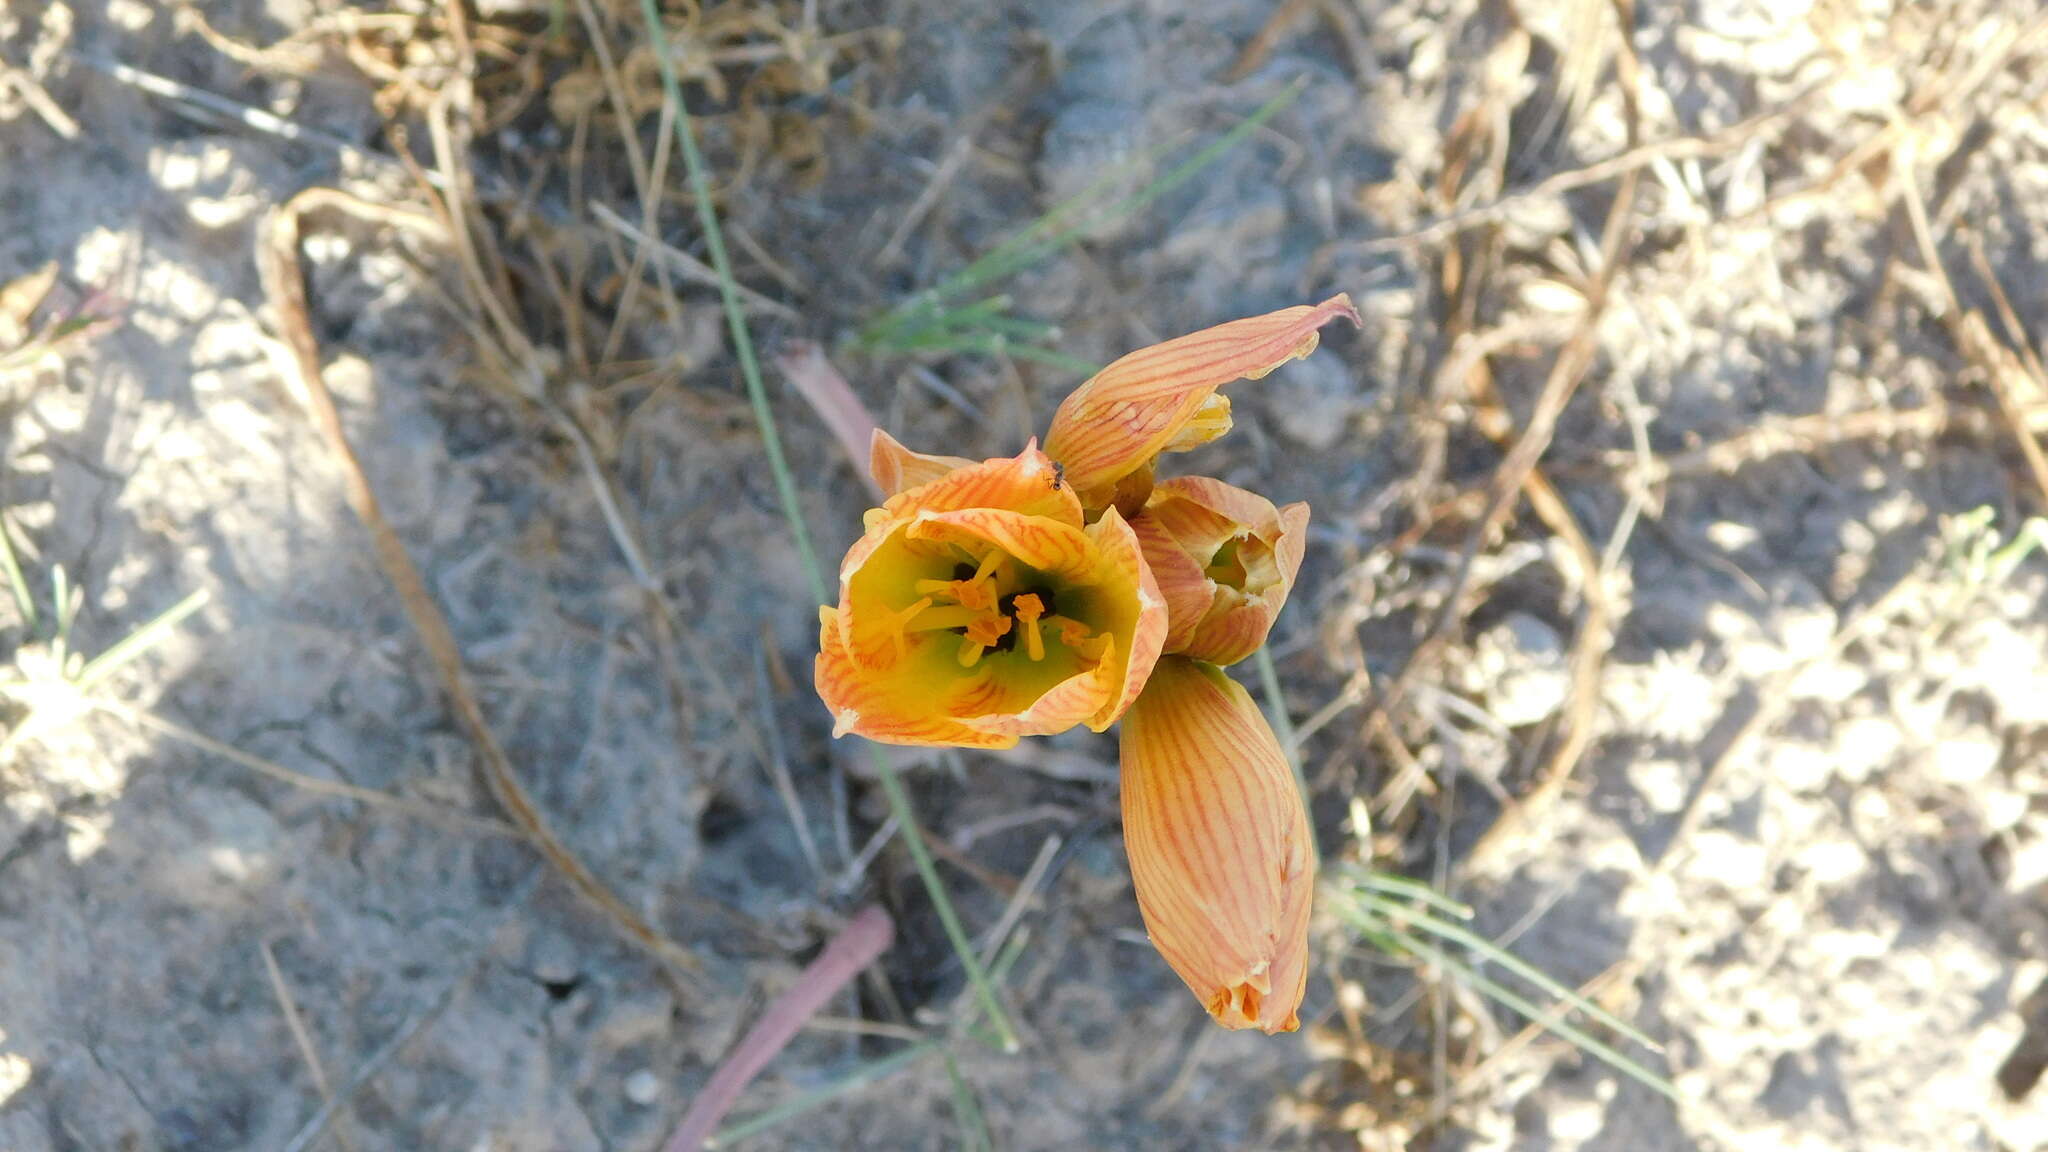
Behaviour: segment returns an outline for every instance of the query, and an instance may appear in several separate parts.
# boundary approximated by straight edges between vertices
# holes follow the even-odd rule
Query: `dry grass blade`
[[[1762,421],[1750,429],[1686,452],[1640,460],[1635,451],[1623,449],[1602,454],[1593,461],[1577,461],[1556,470],[1579,474],[1590,465],[1614,471],[1638,470],[1647,484],[1659,484],[1675,479],[1728,474],[1781,455],[1806,455],[1833,446],[1861,441],[1913,440],[1930,441],[1952,436],[1986,437],[2000,432],[2001,414],[1970,407],[1934,404],[1914,409],[1878,409],[1841,415],[1827,413]],[[2048,432],[2048,402],[2020,406],[2011,417],[2018,427],[2037,433]]]
[[[300,252],[303,218],[316,210],[336,211],[373,224],[397,227],[441,238],[444,230],[425,216],[376,206],[332,189],[310,189],[295,196],[270,217],[258,248],[267,295],[295,364],[297,385],[320,434],[343,473],[349,503],[370,534],[378,559],[429,655],[451,707],[476,748],[488,789],[507,816],[581,897],[605,915],[621,933],[671,969],[698,970],[699,961],[664,936],[622,900],[561,842],[522,785],[470,688],[455,637],[398,536],[384,516],[374,490],[346,436],[337,407],[321,376],[318,346],[310,324]]]
[[[1535,825],[1559,795],[1590,742],[1597,711],[1602,667],[1612,631],[1612,614],[1600,558],[1566,501],[1540,469],[1532,467],[1523,482],[1522,493],[1539,519],[1566,544],[1579,568],[1583,611],[1569,659],[1571,697],[1564,732],[1551,751],[1532,788],[1506,809],[1468,853],[1461,868],[1468,873],[1484,869],[1505,846]],[[1498,439],[1505,440],[1508,414],[1493,401],[1483,413],[1482,428]]]
[[[2048,392],[2036,361],[2030,361],[2031,350],[2022,346],[2024,355],[1996,340],[1982,313],[1964,307],[1943,262],[1929,220],[1925,202],[1912,171],[1911,147],[1901,146],[1900,180],[1907,218],[1922,259],[1942,289],[1946,309],[1943,317],[1961,353],[1981,369],[2027,465],[2044,510],[2048,510],[2048,457],[2026,423],[2015,391],[2021,382],[2034,391]],[[2020,326],[1996,276],[1985,276],[2015,339],[2023,341],[2025,329]],[[1987,268],[1980,255],[1980,268]]]
[[[261,941],[259,950],[270,985],[297,1048],[324,1108],[334,1110],[336,1117],[335,1137],[345,1152],[355,1152],[355,1146],[344,1125],[347,1109],[337,1105],[323,1063],[320,1059],[294,997],[268,941]]]
[[[1555,357],[1525,429],[1496,469],[1488,489],[1487,504],[1467,538],[1452,580],[1452,590],[1427,632],[1376,704],[1369,725],[1390,727],[1389,719],[1405,698],[1410,679],[1450,637],[1453,626],[1462,614],[1478,551],[1495,535],[1552,441],[1557,420],[1592,361],[1597,345],[1597,324],[1605,306],[1612,282],[1628,252],[1627,226],[1638,176],[1632,171],[1624,176],[1603,227],[1601,265],[1586,293],[1586,306],[1574,333]],[[1326,711],[1339,705],[1335,700]]]
[[[894,924],[881,907],[872,904],[857,914],[804,970],[795,983],[769,1006],[704,1086],[663,1148],[667,1152],[699,1152],[743,1089],[826,1003],[888,948],[893,940]]]
[[[1632,177],[1657,163],[1688,159],[1703,159],[1735,152],[1766,133],[1792,122],[1823,88],[1817,84],[1788,103],[1705,137],[1684,137],[1638,145],[1605,160],[1555,174],[1527,188],[1507,194],[1491,202],[1460,211],[1412,231],[1371,240],[1357,246],[1365,254],[1396,251],[1419,244],[1445,240],[1467,230],[1504,219],[1521,207],[1624,176]]]
[[[443,826],[486,835],[523,836],[523,832],[505,823],[381,791],[297,772],[177,724],[144,709],[113,702],[96,700],[94,704],[99,710],[184,743],[259,774],[312,793],[344,799],[400,813]]]

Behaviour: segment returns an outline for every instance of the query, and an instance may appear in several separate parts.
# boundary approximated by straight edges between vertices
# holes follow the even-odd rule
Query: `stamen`
[[[1044,645],[1039,623],[1046,610],[1044,603],[1038,595],[1031,593],[1023,593],[1012,598],[1012,611],[1024,637],[1028,659],[1034,662],[1044,659]]]
[[[1094,633],[1086,624],[1072,618],[1060,615],[1051,615],[1044,618],[1044,623],[1057,629],[1062,642],[1070,647],[1081,647]]]
[[[981,561],[974,574],[973,579],[979,581],[985,580],[994,574],[1007,558],[1005,554],[998,550],[992,549]]]
[[[957,658],[963,667],[973,667],[981,658],[987,649],[997,644],[1011,629],[1013,622],[1009,617],[992,614],[981,614],[966,626],[964,638]]]
[[[978,610],[987,610],[995,606],[994,588],[977,576],[964,579],[956,580],[924,579],[916,581],[913,588],[921,595],[948,598],[959,604]]]
[[[932,606],[933,601],[928,596],[913,603],[892,616],[889,634],[896,650],[899,660],[907,657],[907,633],[910,623],[921,613]]]
[[[989,614],[980,616],[967,625],[965,635],[974,642],[986,646],[993,646],[1010,631],[1013,622],[1009,617]]]

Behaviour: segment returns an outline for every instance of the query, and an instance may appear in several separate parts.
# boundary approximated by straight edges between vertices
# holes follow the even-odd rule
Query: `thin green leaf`
[[[885,344],[888,330],[921,313],[931,314],[942,301],[1024,269],[1070,244],[1087,231],[1138,212],[1192,179],[1298,98],[1305,85],[1298,82],[1289,86],[1212,143],[1138,190],[1096,211],[1098,198],[1129,165],[1109,170],[1077,195],[1061,203],[953,275],[869,324],[862,334],[862,341],[870,346]],[[1174,141],[1151,149],[1133,160],[1131,166],[1157,160],[1178,143]]]
[[[993,1152],[993,1142],[971,1086],[960,1072],[957,1062],[951,1053],[945,1053],[944,1063],[952,1091],[952,1100],[955,1118],[962,1130],[962,1147],[969,1152]]]
[[[1658,1051],[1657,1043],[1625,1021],[1481,935],[1459,925],[1446,923],[1413,909],[1391,904],[1377,897],[1369,897],[1390,920],[1399,917],[1398,923],[1405,922],[1448,942],[1459,944],[1645,1047]]]
[[[975,949],[949,898],[901,780],[879,746],[871,746],[872,762],[893,812],[898,816],[899,828],[948,938],[964,969],[983,1010],[996,1030],[1003,1051],[1014,1053],[1019,1049],[1019,1043],[997,996],[993,982],[977,957]]]
[[[1308,811],[1311,794],[1295,744],[1295,731],[1287,708],[1275,665],[1267,645],[1263,644],[1253,653],[1266,703],[1266,710],[1284,756],[1290,766],[1304,809]],[[1312,818],[1308,824],[1312,859],[1321,859]]]
[[[841,1079],[802,1093],[781,1104],[733,1123],[719,1130],[708,1144],[713,1147],[723,1147],[766,1130],[836,1099],[866,1085],[896,1074],[942,1048],[938,1040],[926,1040],[911,1045],[887,1056],[861,1065]]]
[[[1675,1101],[1680,1099],[1677,1089],[1669,1080],[1560,1018],[1564,1005],[1560,1004],[1549,1010],[1541,1009],[1512,990],[1488,978],[1439,950],[1422,944],[1414,950],[1418,957],[1452,971],[1479,991],[1503,1004],[1543,1030],[1553,1033],[1646,1087]]]
[[[699,221],[717,278],[729,329],[781,503],[816,603],[827,602],[827,586],[781,445],[711,195],[708,171],[694,139],[692,120],[682,96],[667,38],[654,0],[641,0],[640,6],[650,48],[657,60],[666,104],[672,108],[675,135],[682,153]],[[962,927],[935,869],[908,794],[878,748],[874,758],[888,801],[934,905],[968,977],[1010,1052],[1018,1045],[988,977]]]
[[[1425,883],[1407,878],[1350,866],[1343,870],[1342,875],[1357,885],[1374,890],[1416,899],[1460,920],[1470,920],[1474,914],[1471,908],[1444,895]]]
[[[78,690],[83,692],[154,646],[173,628],[195,612],[207,602],[210,594],[205,588],[195,591],[86,663],[74,682]]]
[[[683,97],[664,28],[653,0],[640,0],[650,48],[658,64],[666,103],[672,108],[674,133],[682,153],[699,223],[718,283],[728,328],[780,500],[817,603],[826,601],[826,583],[801,511],[797,490],[788,466],[762,378],[750,332],[712,198],[707,168],[695,141],[692,119]]]

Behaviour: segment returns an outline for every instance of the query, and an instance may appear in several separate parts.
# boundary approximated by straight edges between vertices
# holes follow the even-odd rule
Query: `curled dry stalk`
[[[621,934],[677,975],[701,969],[698,959],[664,935],[614,893],[559,839],[520,781],[471,689],[454,634],[397,534],[386,519],[368,477],[347,438],[335,402],[322,377],[318,344],[311,328],[300,248],[306,215],[321,210],[337,212],[373,225],[394,228],[441,243],[449,239],[441,225],[424,214],[374,205],[337,190],[316,188],[301,192],[269,216],[257,252],[266,292],[290,355],[299,397],[342,473],[349,503],[370,535],[379,561],[428,653],[450,705],[477,750],[484,780],[493,798],[512,823],[582,899],[599,911]]]

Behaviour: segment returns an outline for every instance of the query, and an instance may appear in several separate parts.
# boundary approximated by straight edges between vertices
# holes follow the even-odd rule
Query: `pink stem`
[[[862,909],[803,971],[794,985],[773,1002],[700,1091],[664,1147],[664,1152],[698,1152],[742,1091],[797,1033],[803,1024],[892,944],[894,922],[878,905]]]

